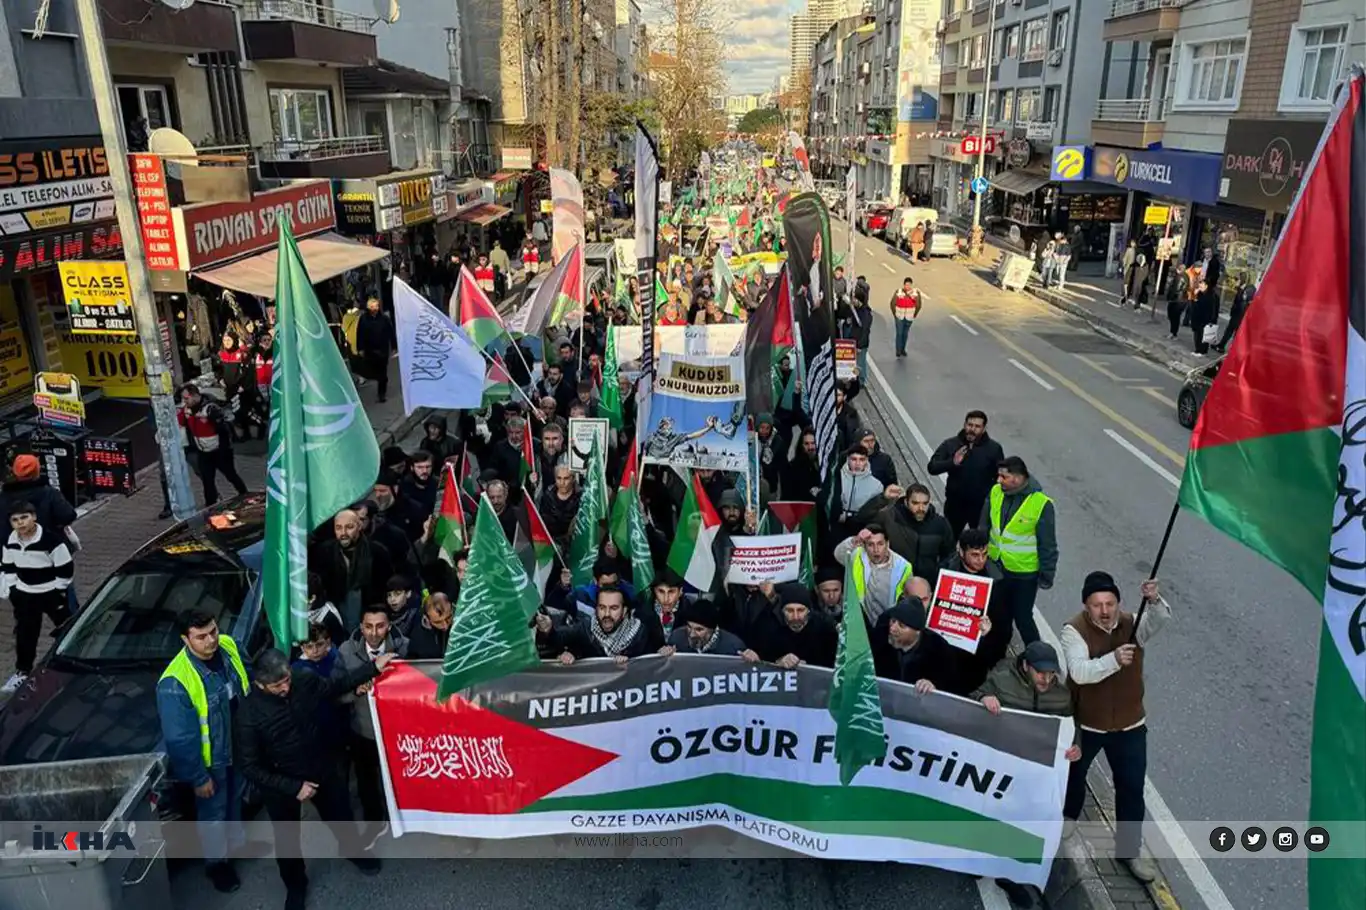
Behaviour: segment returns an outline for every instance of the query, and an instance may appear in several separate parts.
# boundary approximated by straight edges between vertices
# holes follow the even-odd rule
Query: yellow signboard
[[[28,223],[31,230],[43,230],[67,225],[71,223],[71,205],[65,205],[52,208],[28,211],[24,213],[24,218]]]
[[[553,205],[552,201],[548,199],[540,200],[540,212],[544,214],[550,214],[553,210]]]
[[[0,397],[31,388],[34,378],[28,349],[11,286],[8,282],[0,283]]]
[[[765,157],[762,162],[762,166],[767,169],[775,168],[776,164],[776,159],[772,157]]]
[[[1166,205],[1149,204],[1146,208],[1144,214],[1144,225],[1165,226],[1168,222],[1170,217],[1171,207]]]
[[[51,423],[78,427],[84,425],[86,412],[78,379],[73,374],[56,372],[41,372],[36,376],[33,402],[43,419]]]
[[[101,388],[107,397],[144,399],[148,397],[142,348],[137,336],[119,335],[75,335],[68,331],[58,331],[59,350],[64,368],[75,376],[83,386]]]
[[[58,266],[65,300],[68,306],[70,330],[77,334],[120,335],[136,335],[129,280],[125,263],[121,261],[61,261]]]

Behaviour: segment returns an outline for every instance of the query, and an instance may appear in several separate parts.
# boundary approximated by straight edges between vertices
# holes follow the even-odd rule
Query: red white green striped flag
[[[513,397],[513,381],[500,354],[495,354],[489,364],[486,376],[482,403],[486,408],[490,403],[508,401]]]
[[[712,547],[720,526],[720,517],[704,489],[699,475],[693,472],[682,507],[676,536],[671,546],[667,561],[668,566],[699,592],[708,593],[713,589],[717,569]]]
[[[502,319],[467,267],[462,265],[455,293],[457,322],[478,348],[485,349],[507,332]]]
[[[783,533],[800,533],[802,537],[802,556],[798,582],[811,587],[814,583],[814,543],[816,538],[818,523],[818,515],[815,502],[799,501],[769,501],[769,511],[781,526]]]
[[[1366,514],[1360,492],[1366,485],[1366,275],[1361,264],[1366,225],[1366,115],[1361,68],[1353,68],[1289,214],[1264,279],[1203,406],[1192,437],[1179,497],[1180,504],[1288,571],[1323,604],[1311,753],[1310,823],[1330,831],[1330,849],[1309,856],[1309,910],[1359,909],[1366,890],[1366,670],[1362,598],[1366,588]]]
[[[653,564],[638,493],[638,465],[637,448],[632,441],[627,461],[613,505],[610,520],[610,533],[619,553],[626,555],[631,561],[634,586],[637,592],[645,592],[649,590],[654,578]]]
[[[459,480],[459,488],[467,512],[474,512],[477,508],[480,497],[483,491],[482,485],[479,481],[474,466],[471,462],[468,450],[462,453],[460,461]]]
[[[559,555],[557,548],[540,514],[533,497],[527,495],[525,502],[527,507],[529,539],[527,543],[527,556],[525,560],[537,595],[537,607],[544,596],[547,584]]]
[[[453,465],[449,464],[444,466],[434,533],[440,558],[451,565],[455,565],[455,554],[467,546],[469,539],[461,488]]]
[[[520,483],[524,484],[531,473],[535,473],[537,460],[535,456],[530,423],[529,420],[524,427],[520,449],[521,461],[519,476]],[[545,480],[538,477],[538,480]]]

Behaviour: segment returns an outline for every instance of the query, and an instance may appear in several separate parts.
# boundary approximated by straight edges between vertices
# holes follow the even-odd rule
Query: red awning
[[[456,215],[456,220],[474,224],[478,226],[485,226],[509,214],[512,210],[507,207],[487,203],[475,206]]]

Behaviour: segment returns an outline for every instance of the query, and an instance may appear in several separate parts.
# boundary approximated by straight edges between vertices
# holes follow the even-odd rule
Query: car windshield
[[[241,609],[250,586],[249,574],[220,563],[179,572],[129,570],[110,577],[74,622],[57,647],[56,655],[82,661],[169,661],[182,646],[176,620],[179,613],[192,607],[217,616],[220,629],[231,629]]]

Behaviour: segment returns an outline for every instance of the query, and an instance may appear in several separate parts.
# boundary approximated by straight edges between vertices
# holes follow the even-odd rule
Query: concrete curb
[[[1062,839],[1044,892],[1045,904],[1051,910],[1114,910],[1115,905],[1101,877],[1095,858],[1082,837],[1074,833],[1072,837]]]
[[[1123,326],[1100,318],[1090,309],[1067,299],[1052,291],[1032,286],[1026,288],[1028,293],[1056,308],[1079,318],[1085,322],[1097,333],[1129,348],[1144,358],[1182,377],[1192,370],[1208,364],[1209,360],[1203,360],[1197,355],[1174,351],[1171,346],[1144,336]]]

